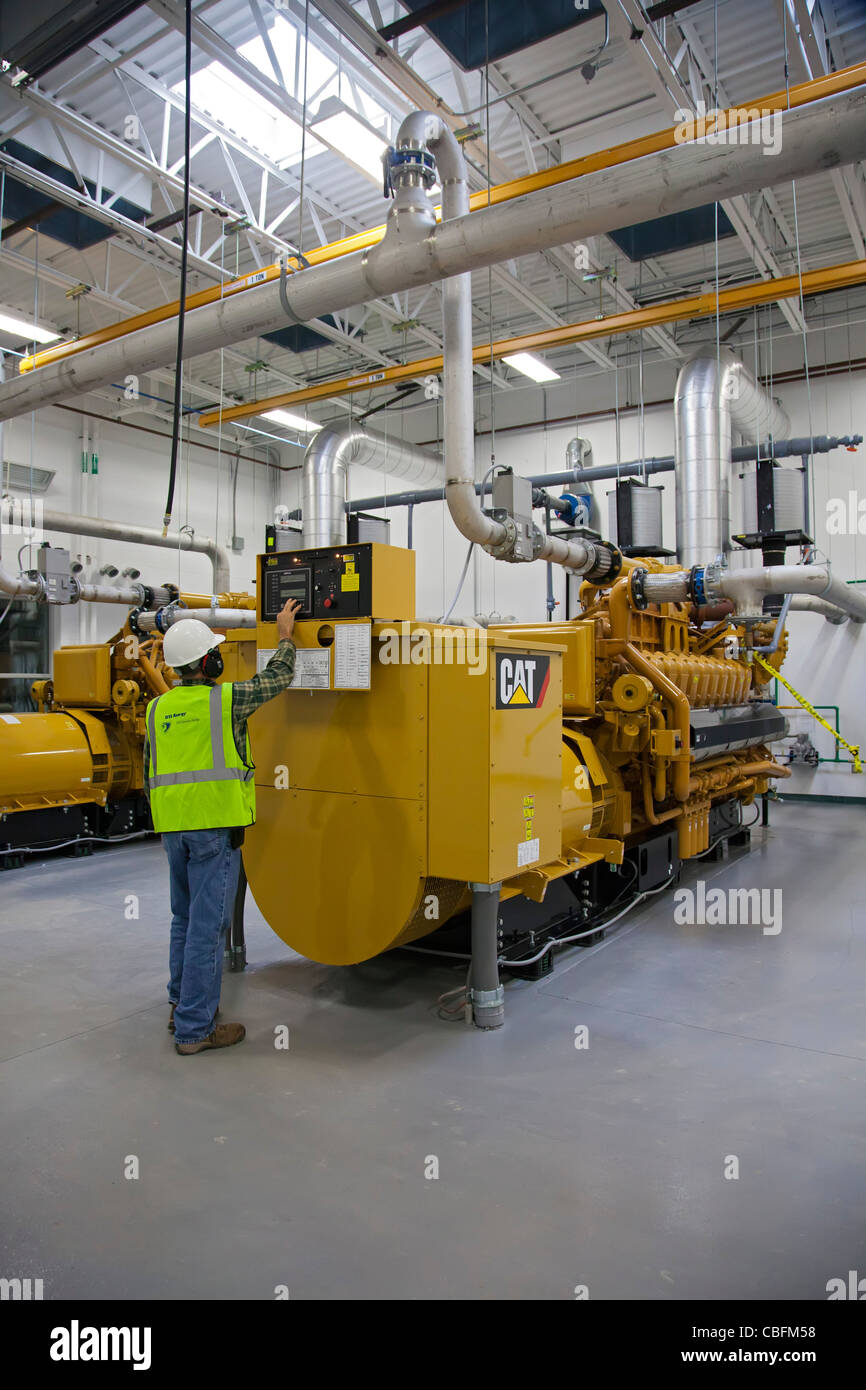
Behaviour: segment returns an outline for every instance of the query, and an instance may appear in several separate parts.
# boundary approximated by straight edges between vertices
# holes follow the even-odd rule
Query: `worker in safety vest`
[[[231,920],[238,881],[244,827],[255,822],[255,790],[247,721],[256,709],[291,685],[295,668],[294,623],[299,604],[289,600],[277,618],[279,645],[264,670],[248,681],[216,683],[224,668],[218,647],[225,639],[193,617],[173,623],[163,639],[163,656],[180,678],[180,683],[147,706],[144,769],[154,828],[162,834],[169,863],[172,918],[170,942],[169,1023],[179,1055],[189,1055],[242,1042],[246,1029],[239,1023],[217,1024],[225,933]]]

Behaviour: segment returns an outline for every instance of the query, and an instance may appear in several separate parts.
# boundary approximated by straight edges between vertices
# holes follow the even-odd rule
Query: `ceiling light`
[[[319,138],[326,142],[356,168],[375,183],[381,185],[383,176],[382,155],[386,148],[386,140],[337,97],[328,97],[321,104],[311,126]]]
[[[62,335],[57,331],[45,328],[4,312],[0,312],[0,331],[15,336],[20,340],[27,342],[47,343],[57,341]]]
[[[539,383],[552,381],[560,379],[559,373],[547,366],[542,360],[530,353],[520,352],[515,354],[504,355],[502,360],[519,372]]]
[[[283,410],[277,409],[262,413],[262,417],[289,428],[311,433],[315,432],[322,428],[320,424]]]

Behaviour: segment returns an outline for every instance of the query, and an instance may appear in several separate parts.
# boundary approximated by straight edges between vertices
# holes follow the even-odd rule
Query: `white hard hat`
[[[177,621],[171,625],[163,640],[163,655],[167,664],[176,669],[194,663],[204,657],[206,653],[225,640],[224,636],[214,633],[204,622],[190,618]]]

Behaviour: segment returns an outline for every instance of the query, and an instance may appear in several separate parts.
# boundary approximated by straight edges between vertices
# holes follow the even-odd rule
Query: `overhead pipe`
[[[558,472],[528,475],[528,481],[537,488],[582,484],[633,476],[641,476],[673,471],[675,467],[675,458],[671,455],[613,464],[599,465],[586,468],[573,468]],[[819,435],[772,441],[774,459],[830,452],[837,448],[854,448],[864,441],[861,434],[842,436]],[[355,499],[345,505],[348,512],[382,509],[444,500],[444,489],[431,488]],[[731,457],[735,463],[753,461],[767,453],[758,444],[734,447]],[[288,512],[289,521],[301,519],[301,509]],[[481,494],[482,484],[475,484],[476,493]]]
[[[784,437],[790,427],[787,415],[749,373],[730,348],[698,352],[680,370],[674,396],[676,482],[676,527],[678,560],[685,566],[708,564],[730,549],[730,518],[732,435],[734,426],[747,437],[758,442]]]
[[[472,348],[473,364],[482,366],[519,351],[539,352],[647,330],[676,322],[718,317],[721,312],[846,289],[866,282],[866,259],[860,259],[797,274],[752,280],[735,286],[655,302],[632,310],[603,315],[529,333],[480,343]],[[424,378],[442,371],[442,355],[430,355],[365,373],[327,379],[250,402],[201,410],[198,424],[204,428],[241,421],[274,409],[339,397],[370,389]]]
[[[445,219],[415,241],[389,233],[375,246],[255,287],[188,313],[184,346],[185,358],[284,327],[287,307],[293,320],[303,321],[356,304],[451,277],[644,220],[681,211],[858,161],[866,144],[866,87],[859,87],[780,114],[784,133],[780,152],[769,162],[760,143],[745,143],[749,127],[740,127],[742,144],[718,147],[693,143],[665,149],[629,163],[530,193],[504,205]],[[121,340],[93,348],[0,385],[0,419],[6,419],[101,386],[128,373],[143,374],[171,361],[176,335],[170,321],[142,329]]]
[[[206,554],[211,561],[213,594],[228,593],[231,588],[229,553],[214,538],[197,536],[192,532],[182,531],[172,536],[164,536],[160,530],[110,520],[55,511],[43,511],[40,527],[45,530],[128,543],[158,546],[169,549]]]
[[[615,576],[620,564],[619,551],[603,542],[571,541],[546,533],[532,523],[531,556],[526,555],[515,523],[510,517],[501,522],[483,512],[476,490],[475,473],[471,274],[465,272],[447,277],[443,291],[444,443],[446,470],[445,499],[452,519],[463,536],[499,560],[534,559],[553,562],[598,580]],[[389,152],[391,182],[395,195],[383,244],[405,245],[409,254],[419,242],[428,246],[443,228],[468,224],[469,195],[462,147],[442,117],[432,112],[414,112],[403,122],[398,133],[395,152]],[[437,175],[443,191],[443,222],[439,228],[427,192]],[[436,175],[429,154],[435,161]]]
[[[339,545],[346,541],[346,519],[349,464],[353,463],[409,481],[425,483],[444,478],[444,464],[442,459],[416,446],[374,431],[361,424],[352,424],[341,428],[318,430],[306,451],[303,464],[302,487],[303,548]]]
[[[469,202],[473,209],[512,200],[540,187],[583,176],[598,169],[618,165],[680,144],[682,129],[676,125],[657,133],[630,141],[472,194]],[[765,95],[722,113],[726,129],[738,126],[740,112],[758,109],[763,113],[776,110],[784,111],[857,86],[866,80],[866,65],[862,63],[791,86],[780,92]],[[179,301],[174,301],[89,333],[76,340],[45,348],[21,360],[20,370],[26,372],[176,315],[179,309]],[[377,243],[386,229],[380,226],[306,252],[307,264],[316,265]],[[274,264],[260,271],[190,295],[186,301],[187,312],[229,294],[245,291],[251,283],[258,283],[262,274],[275,281],[280,275],[280,265]],[[713,129],[715,117],[695,121],[695,138],[700,139]],[[207,203],[206,196],[198,189],[196,200]],[[214,200],[214,209],[221,211]]]

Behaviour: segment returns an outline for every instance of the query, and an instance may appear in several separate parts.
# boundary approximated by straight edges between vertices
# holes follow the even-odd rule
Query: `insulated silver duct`
[[[827,607],[845,614],[857,624],[866,622],[866,594],[832,575],[828,564],[770,566],[736,570],[713,566],[703,570],[704,599],[711,604],[723,599],[732,599],[738,618],[753,622],[763,619],[763,597],[769,594],[805,595],[821,602],[821,607],[813,610],[825,613]],[[645,598],[649,603],[686,602],[692,598],[693,587],[691,571],[643,575],[642,587]]]
[[[73,603],[80,601],[112,603],[133,607],[142,605],[148,600],[162,605],[171,601],[172,595],[167,588],[133,584],[123,588],[106,585],[83,584],[73,578]],[[10,598],[23,597],[35,598],[38,602],[45,601],[45,583],[41,577],[13,576],[0,564],[0,592]]]
[[[169,549],[189,551],[208,555],[212,565],[212,593],[217,594],[231,592],[229,552],[210,537],[202,537],[183,530],[175,535],[164,536],[160,530],[110,520],[46,510],[42,513],[40,525],[43,530],[122,542],[158,546]]]
[[[829,624],[837,626],[843,625],[849,621],[849,615],[822,599],[806,595],[794,595],[791,599],[788,611],[801,611],[819,613]],[[863,622],[859,618],[857,622]]]
[[[388,234],[379,245],[288,275],[284,293],[292,315],[302,321],[367,301],[632,224],[857,162],[866,147],[866,85],[780,114],[783,136],[779,152],[769,161],[760,142],[748,142],[749,128],[740,126],[740,143],[734,146],[687,143],[530,193],[510,202],[447,219],[416,240]],[[173,361],[177,334],[176,321],[168,320],[12,379],[0,386],[0,419],[6,419],[106,384],[128,373],[142,374]],[[282,328],[287,318],[276,279],[189,312],[185,319],[184,354],[186,358]]]
[[[679,562],[685,566],[709,564],[730,549],[730,512],[732,431],[734,426],[749,439],[761,442],[770,437],[784,438],[790,426],[786,414],[758,384],[729,348],[698,353],[680,369],[674,397],[677,549]]]
[[[566,460],[568,468],[583,471],[591,467],[593,452],[592,443],[585,438],[578,436],[571,440],[566,447]]]
[[[445,494],[451,518],[463,536],[500,560],[546,560],[580,572],[607,576],[614,563],[615,552],[603,542],[564,541],[532,527],[532,554],[524,553],[514,519],[495,520],[485,513],[476,491],[475,468],[471,293],[471,274],[462,273],[445,280],[443,301],[444,421],[445,460],[447,475]],[[398,133],[396,146],[398,161],[390,174],[396,194],[383,247],[392,235],[411,247],[422,241],[429,245],[440,233],[427,192],[433,181],[432,171],[422,162],[425,149],[433,154],[443,195],[441,228],[468,225],[469,198],[465,161],[459,142],[440,116],[431,112],[416,112],[407,117]]]
[[[213,608],[193,609],[179,606],[166,609],[160,616],[154,610],[139,614],[136,621],[137,629],[148,632],[158,629],[157,619],[170,625],[176,622],[192,617],[211,628],[231,630],[246,629],[255,629],[257,621],[255,610],[245,609]]]
[[[303,548],[316,548],[343,544],[346,539],[347,469],[352,462],[418,485],[444,483],[444,463],[440,458],[415,446],[373,431],[360,423],[337,429],[323,429],[317,432],[305,453],[302,486]]]

